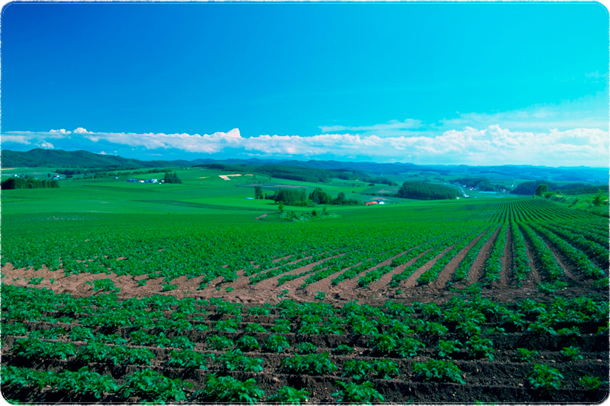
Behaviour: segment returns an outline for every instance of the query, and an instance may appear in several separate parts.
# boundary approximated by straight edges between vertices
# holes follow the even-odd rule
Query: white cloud
[[[66,135],[68,135],[72,132],[68,131],[64,130],[66,129],[54,130],[53,129],[49,131],[49,134],[59,135],[61,136]]]
[[[34,144],[47,148],[66,148],[56,143],[50,144],[47,139],[60,138],[58,142],[91,149],[98,145],[115,150],[121,146],[133,149],[145,149],[158,154],[159,150],[175,149],[197,154],[236,153],[262,157],[312,159],[323,157],[327,158],[369,160],[381,162],[411,162],[421,164],[455,164],[488,165],[517,164],[559,166],[590,166],[607,167],[609,158],[609,144],[608,131],[595,128],[556,129],[535,131],[527,131],[510,129],[503,125],[494,124],[485,127],[469,126],[457,129],[404,132],[397,136],[384,136],[347,133],[325,133],[307,137],[296,135],[261,135],[253,137],[242,137],[238,129],[210,134],[164,133],[111,133],[74,130],[68,140],[67,132],[13,132],[2,135],[2,142],[13,142],[23,144]]]
[[[3,134],[0,138],[1,142],[6,143],[6,142],[10,142],[27,145],[31,144],[28,137],[24,135],[17,135]]]
[[[433,127],[441,130],[469,126],[481,128],[497,124],[512,130],[538,131],[542,130],[559,129],[566,130],[580,128],[596,128],[608,131],[609,126],[608,103],[608,95],[600,93],[596,95],[570,101],[566,101],[556,104],[535,105],[520,109],[509,111],[493,113],[464,113],[454,118],[441,120],[439,124]]]
[[[76,134],[88,134],[91,132],[89,132],[85,129],[81,127],[80,127],[74,130],[75,135]]]
[[[51,143],[44,141],[43,141],[36,145],[39,146],[40,148],[49,149],[54,149],[54,147]]]
[[[378,136],[389,135],[395,135],[401,131],[413,129],[421,127],[422,123],[420,120],[408,119],[403,121],[393,120],[383,124],[378,124],[366,126],[343,126],[339,125],[331,126],[319,126],[320,130],[324,133],[330,133],[350,131],[355,132],[377,133]]]

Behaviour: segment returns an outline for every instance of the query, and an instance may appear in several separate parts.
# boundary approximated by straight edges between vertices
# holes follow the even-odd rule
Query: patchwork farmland
[[[510,402],[599,402],[608,395],[608,219],[564,208],[540,199],[511,199],[437,203],[346,211],[342,217],[307,223],[281,222],[272,215],[254,220],[253,215],[234,212],[214,221],[209,215],[58,215],[62,222],[38,215],[16,215],[2,221],[8,232],[3,240],[2,341],[2,391],[6,399],[22,402],[168,402],[309,403]]]

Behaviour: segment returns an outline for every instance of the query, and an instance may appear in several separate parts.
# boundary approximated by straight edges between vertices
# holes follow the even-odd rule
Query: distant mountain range
[[[234,165],[254,165],[275,164],[320,169],[358,171],[375,175],[398,174],[408,172],[437,173],[443,176],[453,175],[462,177],[471,176],[513,179],[529,179],[536,180],[541,179],[557,181],[597,182],[608,183],[609,177],[608,168],[574,167],[550,167],[517,165],[495,166],[439,165],[419,165],[407,163],[383,163],[361,162],[276,160],[272,159],[234,159],[216,160],[212,159],[180,160],[161,160],[147,161],[125,158],[113,155],[97,154],[86,151],[73,151],[35,149],[25,152],[20,152],[2,149],[0,162],[3,168],[14,167],[100,168],[116,169],[166,167],[188,167],[201,164],[218,163]]]

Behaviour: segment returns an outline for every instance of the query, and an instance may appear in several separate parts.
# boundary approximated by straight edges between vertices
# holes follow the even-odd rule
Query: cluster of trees
[[[549,199],[550,198],[559,197],[563,193],[559,190],[555,191],[549,191],[549,185],[545,184],[539,184],[536,189],[534,195],[542,197]],[[590,202],[596,206],[600,206],[605,203],[608,199],[602,191],[601,189],[591,191],[592,187],[583,188],[588,191],[582,194],[590,194],[597,193]],[[577,188],[579,191],[581,188]],[[578,200],[576,198],[576,203]]]
[[[454,180],[457,182],[468,187],[476,187],[480,191],[497,191],[503,188],[499,185],[492,184],[488,178],[482,177],[468,177],[466,178],[461,178]]]
[[[178,176],[176,172],[166,172],[163,181],[164,179],[164,183],[172,183],[181,184],[182,182],[180,178]]]
[[[519,184],[511,193],[525,195],[537,195],[542,196],[542,194],[538,194],[538,188],[542,185],[546,185],[546,189],[541,193],[544,193],[553,190],[559,191],[560,190],[567,195],[590,194],[597,193],[601,185],[595,185],[583,183],[569,183],[562,185],[547,181],[538,180],[536,181],[527,181]],[[603,184],[602,188],[607,190],[608,186]]]
[[[329,194],[325,192],[320,188],[315,189],[307,195],[305,189],[285,189],[281,188],[272,195],[263,194],[262,190],[259,186],[255,186],[255,199],[269,199],[273,200],[280,205],[280,210],[281,212],[284,205],[304,207],[312,207],[319,204],[324,205],[360,205],[363,203],[356,199],[347,199],[344,192],[340,192],[337,197],[333,199]]]
[[[414,199],[429,200],[455,199],[459,194],[457,190],[453,188],[441,185],[422,182],[408,181],[403,183],[396,196],[397,197]]]
[[[56,180],[37,180],[30,176],[24,178],[18,177],[14,177],[7,179],[0,184],[0,188],[3,190],[8,189],[23,189],[46,188],[59,188],[59,182]]]
[[[389,179],[381,177],[372,178],[366,177],[365,177],[361,179],[362,181],[367,182],[371,184],[384,184],[390,186],[397,186],[399,185],[395,182]]]
[[[304,167],[275,164],[266,164],[258,166],[250,165],[238,165],[215,163],[209,164],[195,165],[195,167],[202,167],[210,169],[217,169],[230,172],[244,172],[264,175],[275,178],[311,182],[321,182],[328,183],[334,178],[345,180],[360,180],[378,183],[389,184],[390,181],[384,178],[370,178],[364,173],[357,171],[342,169],[331,170],[327,169],[309,168]]]

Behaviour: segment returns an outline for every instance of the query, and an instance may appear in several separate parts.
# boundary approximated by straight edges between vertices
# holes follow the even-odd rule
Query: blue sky
[[[337,3],[333,4],[293,3],[106,4],[10,3],[2,12],[2,149],[27,150],[38,147],[73,150],[80,149],[143,159],[258,157],[484,165],[504,164],[608,166],[608,11],[599,3]]]

